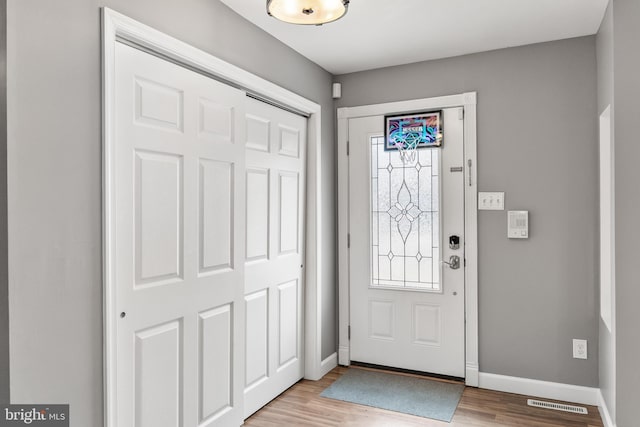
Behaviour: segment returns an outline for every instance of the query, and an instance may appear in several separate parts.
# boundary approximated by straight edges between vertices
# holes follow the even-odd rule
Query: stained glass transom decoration
[[[404,164],[398,151],[384,151],[385,137],[371,137],[371,244],[372,286],[440,291],[440,260],[439,175],[440,153],[438,149],[425,149],[417,150],[417,161],[413,164]]]

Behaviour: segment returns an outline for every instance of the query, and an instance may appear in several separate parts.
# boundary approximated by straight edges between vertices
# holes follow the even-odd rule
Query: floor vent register
[[[579,414],[588,414],[587,408],[578,406],[542,401],[532,399],[528,399],[526,403],[530,406],[561,411]]]

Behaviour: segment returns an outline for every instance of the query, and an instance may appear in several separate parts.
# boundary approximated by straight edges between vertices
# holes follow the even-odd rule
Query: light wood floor
[[[603,427],[597,407],[587,406],[589,415],[580,415],[530,407],[526,405],[527,396],[492,391],[468,387],[465,390],[451,423],[448,423],[320,397],[321,392],[349,369],[363,369],[355,368],[337,367],[319,381],[302,380],[245,421],[246,427],[305,426],[355,426],[378,427],[428,426],[511,427]]]

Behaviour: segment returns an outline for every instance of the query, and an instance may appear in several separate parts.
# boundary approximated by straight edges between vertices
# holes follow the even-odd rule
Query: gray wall
[[[337,106],[350,106],[478,91],[478,182],[480,191],[506,191],[506,209],[530,210],[530,239],[521,242],[506,238],[506,212],[479,211],[479,290],[480,370],[484,372],[594,387],[598,385],[598,335],[597,262],[598,198],[597,149],[596,60],[595,37],[592,36],[337,76],[335,80],[343,84],[343,96]],[[572,338],[588,339],[589,360],[572,359]]]
[[[637,24],[640,17],[640,4],[635,0],[611,0],[597,37],[598,75],[598,107],[600,112],[609,104],[614,105],[612,121],[615,137],[615,165],[616,289],[616,328],[612,336],[601,322],[600,329],[600,387],[613,420],[620,427],[633,427],[637,425],[637,405],[640,400],[640,374],[637,368],[637,362],[640,358],[640,342],[637,331],[640,320],[637,304],[640,299],[640,290],[638,280],[640,273],[637,257],[640,231],[636,224],[640,211],[640,196],[637,190],[637,184],[640,179],[640,172],[635,161],[639,158],[637,119],[640,115],[640,108],[637,102],[640,96],[640,86],[637,81],[637,71],[640,67],[640,54],[637,48],[637,42],[640,38],[640,29]]]
[[[0,0],[0,403],[9,403],[9,335],[8,270],[7,217],[7,121],[6,86],[7,82],[6,69],[6,0]]]
[[[637,366],[640,359],[640,311],[637,306],[640,299],[640,264],[638,260],[640,233],[638,222],[640,215],[640,193],[637,186],[640,181],[640,169],[637,164],[640,157],[640,147],[638,135],[638,119],[640,115],[640,85],[638,81],[638,71],[640,67],[640,51],[637,44],[640,39],[640,2],[636,0],[613,0],[613,8],[614,70],[615,130],[616,230],[616,302],[617,306],[616,347],[617,372],[616,377],[616,419],[618,427],[638,427],[638,405],[640,401],[640,371]]]
[[[596,38],[597,50],[598,96],[598,114],[601,114],[610,104],[612,111],[612,124],[614,119],[613,102],[613,20],[612,6],[610,2],[607,9]],[[611,417],[615,419],[615,357],[615,328],[611,333],[600,318],[599,325],[599,385]]]
[[[325,336],[323,355],[335,352],[334,317],[334,190],[333,105],[330,91],[331,75],[243,19],[215,0],[56,0],[8,0],[9,216],[11,355],[11,397],[14,402],[71,403],[72,426],[100,426],[103,419],[102,366],[101,199],[101,123],[100,6],[107,6],[180,39],[321,104],[323,109],[322,169],[324,234],[323,259],[325,263],[323,288]]]

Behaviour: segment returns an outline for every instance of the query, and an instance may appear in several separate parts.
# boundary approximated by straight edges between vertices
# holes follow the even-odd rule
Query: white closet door
[[[116,253],[117,359],[117,426],[149,427],[236,426],[242,423],[244,380],[244,328],[238,326],[244,323],[245,202],[244,93],[196,73],[118,42],[116,49],[116,143],[114,161],[108,170],[115,175]],[[286,283],[278,283],[286,305],[291,298]]]
[[[305,181],[306,119],[247,97],[246,112],[246,234],[245,297],[246,323],[245,418],[253,413],[303,377],[303,297],[304,221]]]

